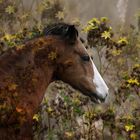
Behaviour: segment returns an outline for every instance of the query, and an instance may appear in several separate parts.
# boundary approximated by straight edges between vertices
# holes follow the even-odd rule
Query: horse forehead
[[[85,54],[88,55],[88,53],[83,43],[79,40],[78,40],[76,44],[75,50],[79,53],[81,54]]]

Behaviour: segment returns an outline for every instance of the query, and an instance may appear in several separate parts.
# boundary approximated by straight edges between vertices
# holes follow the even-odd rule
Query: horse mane
[[[67,39],[71,41],[75,41],[78,35],[78,32],[74,25],[72,25],[64,23],[54,23],[56,24],[51,24],[44,28],[43,33],[43,35],[47,35],[45,36],[50,35],[56,35],[61,37],[65,39]]]
[[[46,27],[44,28],[43,33],[46,35],[56,35],[65,36],[67,32],[69,27],[73,27],[75,35],[79,36],[78,35],[78,32],[74,25],[72,25],[64,23],[53,23],[55,24],[50,24]]]
[[[64,23],[52,23],[54,24],[49,24],[45,27],[44,28],[41,34],[36,34],[33,38],[24,40],[23,39],[22,43],[16,46],[10,48],[10,47],[5,50],[4,52],[0,53],[0,57],[4,56],[2,55],[6,56],[12,54],[10,53],[14,51],[15,53],[17,49],[15,49],[19,46],[23,46],[23,45],[25,46],[21,48],[20,51],[21,53],[21,51],[24,52],[23,50],[27,50],[25,48],[27,44],[31,41],[33,42],[33,40],[41,37],[50,36],[48,35],[54,36],[52,35],[56,36],[60,36],[63,39],[67,41],[69,43],[75,43],[76,40],[78,36],[78,32],[74,25],[72,25]]]

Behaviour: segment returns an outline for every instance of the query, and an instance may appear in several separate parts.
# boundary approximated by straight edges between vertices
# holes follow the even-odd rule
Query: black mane
[[[26,38],[26,37],[22,40],[21,41],[19,44],[24,44],[29,41],[36,38],[44,36],[52,35],[56,35],[62,37],[62,39],[67,39],[67,41],[71,43],[75,43],[76,40],[78,36],[78,30],[74,27],[76,26],[64,23],[57,23],[53,24],[50,24],[44,28],[42,33],[41,33],[37,30],[35,35],[31,38]],[[3,51],[3,50],[1,51],[0,49],[0,56],[6,52],[9,52],[15,49],[17,47],[15,46],[7,48]],[[3,41],[1,42],[0,40],[0,44],[1,43],[5,45],[2,45],[3,48],[1,49],[5,48],[8,44],[6,44],[8,42],[4,43]]]
[[[43,31],[43,35],[47,35],[45,36],[50,35],[57,35],[63,37],[63,38],[76,39],[78,35],[78,32],[74,25],[72,25],[64,23],[55,23],[57,24],[53,24],[46,26],[48,27],[45,27]]]

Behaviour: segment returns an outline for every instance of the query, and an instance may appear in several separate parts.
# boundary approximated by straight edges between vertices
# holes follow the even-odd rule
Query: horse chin
[[[96,93],[84,93],[84,95],[89,97],[91,101],[95,103],[100,104],[106,101],[104,100],[106,99],[102,99],[97,96]]]
[[[100,104],[104,102],[104,100],[100,99],[95,96],[90,96],[91,101],[95,103]]]
[[[105,98],[104,100],[101,96],[100,98],[96,92],[91,92],[91,90],[89,90],[86,88],[82,86],[78,87],[80,86],[76,87],[74,86],[72,87],[78,90],[82,93],[84,93],[82,94],[90,98],[91,101],[98,104],[105,102]]]

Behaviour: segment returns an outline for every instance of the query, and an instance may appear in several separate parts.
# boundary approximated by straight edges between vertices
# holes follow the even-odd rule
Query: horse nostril
[[[106,93],[106,99],[109,95],[109,92]]]
[[[105,98],[107,98],[108,94],[107,92],[105,95]]]
[[[108,93],[106,93],[103,99],[102,98],[103,102],[107,99],[108,95]]]
[[[105,102],[107,98],[108,94],[108,93],[103,94],[105,95],[99,94],[98,93],[97,97],[101,102]]]

